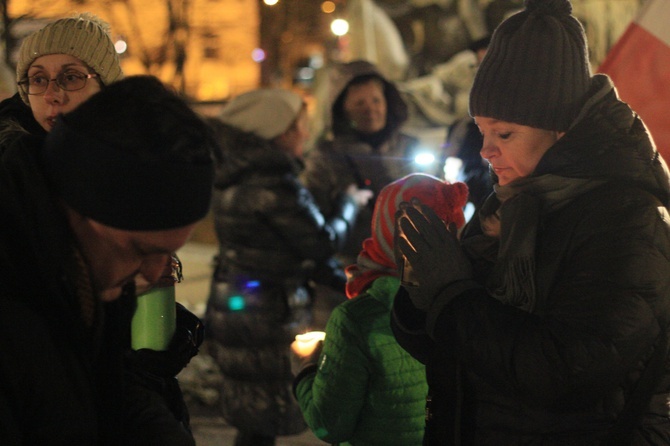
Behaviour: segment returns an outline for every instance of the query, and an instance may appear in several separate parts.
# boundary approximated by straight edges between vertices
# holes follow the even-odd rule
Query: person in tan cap
[[[24,130],[42,139],[53,126],[57,116],[71,111],[98,91],[123,77],[119,59],[110,36],[110,25],[88,12],[54,21],[23,39],[19,52],[17,70],[18,93],[0,103],[0,154],[14,138],[17,130]]]
[[[226,104],[217,118],[212,120],[224,161],[217,168],[212,205],[215,227],[220,245],[205,319],[212,355],[220,366],[223,376],[220,395],[221,415],[237,430],[235,446],[268,446],[276,444],[276,437],[299,433],[306,428],[301,412],[291,392],[292,377],[289,362],[289,346],[294,336],[312,326],[312,295],[319,299],[339,291],[342,301],[346,279],[341,268],[333,259],[337,246],[345,239],[360,208],[371,197],[366,190],[340,195],[338,210],[329,220],[323,216],[311,195],[298,178],[303,149],[307,136],[308,115],[306,105],[299,94],[278,88],[262,88],[239,95]],[[323,293],[317,292],[315,283],[323,286]]]

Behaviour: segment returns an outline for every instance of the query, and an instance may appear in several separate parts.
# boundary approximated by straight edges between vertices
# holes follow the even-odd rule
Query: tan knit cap
[[[252,133],[261,138],[270,140],[284,133],[297,118],[303,106],[303,98],[296,93],[287,90],[275,88],[262,88],[244,93],[234,98],[224,106],[219,116],[222,122],[248,133]]]
[[[98,74],[103,84],[108,85],[122,78],[123,74],[117,54],[110,36],[110,25],[94,15],[89,13],[84,13],[71,17],[58,20],[49,24],[25,38],[20,48],[17,66],[17,82],[25,79],[30,65],[39,57],[52,54],[66,54],[77,58],[86,64]],[[19,88],[22,99],[28,104],[28,96]]]

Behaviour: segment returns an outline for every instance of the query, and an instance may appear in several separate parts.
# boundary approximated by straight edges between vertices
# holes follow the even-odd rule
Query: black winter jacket
[[[223,153],[216,179],[212,206],[216,231],[221,247],[207,309],[206,324],[211,339],[210,352],[220,365],[224,378],[221,395],[223,415],[232,425],[244,430],[270,436],[293,434],[306,429],[301,413],[291,391],[292,377],[289,362],[289,345],[297,333],[307,331],[311,323],[311,281],[318,282],[333,287],[343,295],[345,280],[342,269],[332,258],[338,244],[347,234],[350,222],[356,217],[357,207],[349,197],[340,196],[340,208],[328,222],[322,216],[311,195],[298,179],[299,163],[265,140],[219,122],[216,126]]]
[[[220,265],[228,268],[250,273],[256,278],[311,280],[333,286],[342,292],[341,271],[331,269],[335,265],[329,261],[348,234],[350,224],[355,220],[358,209],[353,200],[345,194],[339,194],[337,207],[328,221],[324,218],[309,192],[297,179],[301,167],[299,161],[270,146],[269,142],[248,133],[241,132],[231,126],[223,125],[221,135],[225,161],[219,165],[215,183],[213,206],[216,233],[221,246]]]
[[[488,260],[481,258],[474,264],[481,286],[447,287],[438,298],[447,303],[435,315],[434,331],[426,333],[425,316],[413,308],[406,295],[396,296],[393,326],[397,339],[406,349],[426,363],[430,392],[425,445],[473,444],[478,445],[593,445],[603,444],[670,445],[667,398],[670,387],[670,367],[667,361],[667,342],[670,323],[670,233],[668,172],[639,118],[623,103],[618,100],[609,80],[600,74],[593,79],[592,96],[571,128],[541,159],[533,176],[551,174],[564,177],[566,182],[587,178],[603,181],[603,185],[578,194],[569,204],[553,211],[541,211],[535,247],[535,303],[532,309],[522,309],[494,298],[483,285],[497,260],[495,254]],[[632,438],[626,438],[626,429],[612,436],[615,428],[623,426],[622,411],[631,408],[635,429]],[[477,218],[464,229],[462,245],[482,233]],[[639,408],[632,402],[640,396]],[[645,369],[650,375],[641,381]]]

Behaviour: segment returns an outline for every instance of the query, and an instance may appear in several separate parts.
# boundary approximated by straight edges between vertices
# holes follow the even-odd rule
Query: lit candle
[[[295,340],[291,345],[292,351],[299,356],[304,357],[308,356],[313,353],[319,341],[323,341],[325,338],[325,332],[321,331],[314,331],[296,335]]]

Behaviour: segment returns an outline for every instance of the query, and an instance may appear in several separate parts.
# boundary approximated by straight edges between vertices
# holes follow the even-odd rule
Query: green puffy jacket
[[[397,344],[390,327],[390,313],[393,299],[400,285],[398,278],[385,276],[377,279],[366,293],[343,303],[334,309],[326,327],[326,337],[318,368],[313,373],[299,376],[300,381],[296,384],[296,395],[306,421],[317,437],[325,441],[345,445],[397,445],[408,446],[421,445],[425,426],[424,413],[427,390],[425,367],[414,359]]]

